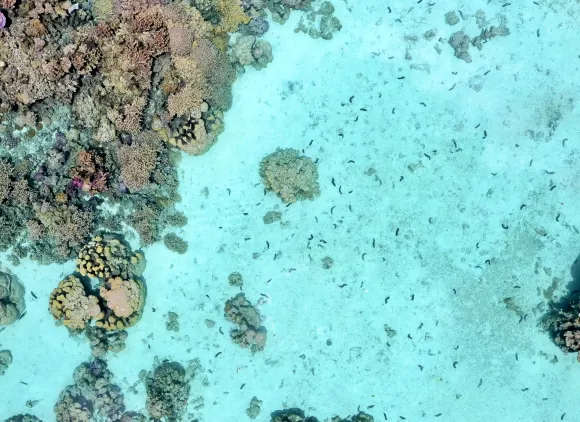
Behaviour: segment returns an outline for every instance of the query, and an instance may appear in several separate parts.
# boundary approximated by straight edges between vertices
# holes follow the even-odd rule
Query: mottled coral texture
[[[262,320],[260,315],[256,308],[252,306],[243,293],[240,293],[226,302],[224,309],[224,313],[227,320],[237,325],[238,327],[230,331],[230,336],[233,342],[240,345],[243,348],[250,348],[253,352],[263,350],[265,346],[267,338],[267,331],[261,324]]]
[[[274,192],[285,202],[292,203],[302,199],[312,199],[319,194],[318,173],[316,165],[312,159],[301,155],[300,151],[292,149],[277,149],[274,153],[270,154],[263,159],[260,164],[260,175],[265,188]]]
[[[25,310],[25,298],[24,300],[25,291],[24,287],[15,275],[0,271],[0,326],[4,326],[12,324],[18,320]]]
[[[88,294],[80,279],[71,275],[60,282],[57,288],[52,291],[49,300],[49,309],[54,318],[61,321],[67,327],[74,330],[80,330],[84,329],[91,318],[99,319],[103,317],[103,313],[100,307],[98,297]]]
[[[545,322],[545,328],[552,333],[554,341],[565,353],[573,352],[578,354],[577,358],[580,363],[580,303],[576,302],[572,302],[566,307],[568,309],[556,311],[546,317]]]
[[[94,320],[95,326],[108,331],[121,330],[132,326],[140,319],[146,298],[146,289],[143,280],[139,278],[145,267],[145,261],[141,252],[133,253],[128,245],[121,239],[113,235],[96,236],[83,247],[77,260],[77,271],[82,277],[89,276],[100,280],[95,292],[91,291],[91,283],[87,280],[71,275],[64,279],[51,294],[49,300],[49,309],[53,316],[69,328],[76,330],[83,330]]]

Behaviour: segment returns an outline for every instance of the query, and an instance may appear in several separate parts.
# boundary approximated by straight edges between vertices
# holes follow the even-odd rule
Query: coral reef
[[[37,417],[33,415],[27,414],[20,414],[11,417],[5,420],[7,421],[4,422],[42,422],[42,420]]]
[[[259,400],[254,396],[251,401],[249,406],[246,410],[246,414],[252,419],[256,419],[259,415],[261,411],[261,407],[263,403],[263,402]]]
[[[140,319],[145,302],[146,296],[146,292],[144,284],[138,279],[123,279],[119,276],[105,280],[102,284],[99,290],[100,296],[106,303],[104,310],[104,316],[96,321],[95,325],[109,331],[114,330],[121,330],[135,325]]]
[[[316,10],[309,11],[305,16],[301,17],[299,24],[295,31],[305,33],[314,39],[321,38],[327,40],[332,39],[335,32],[341,30],[342,26],[338,18],[334,16],[335,7],[328,1],[323,1]]]
[[[291,203],[304,199],[312,199],[319,194],[318,173],[316,165],[311,158],[300,155],[300,151],[293,149],[278,149],[273,153],[268,155],[260,162],[260,174],[263,183],[266,189],[275,192],[284,202]]]
[[[245,66],[252,66],[257,69],[263,69],[273,60],[272,51],[272,47],[267,41],[259,39],[254,35],[244,35],[237,38],[232,47],[231,56],[231,60],[236,66],[238,72],[243,73]]]
[[[89,294],[80,279],[72,275],[70,275],[59,283],[58,287],[53,290],[49,298],[49,310],[55,319],[60,321],[67,327],[73,330],[81,330],[85,328],[90,319],[102,319],[104,315],[97,297]]]
[[[57,402],[54,407],[57,422],[69,422],[73,421],[88,422],[95,420],[117,421],[121,422],[144,421],[145,417],[137,413],[125,411],[124,399],[119,387],[112,382],[113,376],[105,361],[100,359],[96,359],[83,363],[76,368],[73,375],[74,384],[66,387],[61,393]]]
[[[16,276],[0,271],[0,326],[4,326],[9,325],[18,320],[25,310],[25,304],[24,295],[25,291],[23,286],[17,278]]]
[[[12,353],[8,350],[1,350],[0,353],[0,376],[4,375],[6,371],[11,364],[13,360]]]
[[[90,283],[72,275],[63,280],[51,294],[49,300],[49,309],[52,315],[70,329],[77,330],[85,330],[90,320],[95,319],[95,326],[110,331],[121,330],[133,326],[140,319],[146,299],[146,290],[144,282],[140,277],[145,267],[145,259],[141,252],[134,253],[123,239],[115,235],[96,236],[83,247],[77,261],[77,270],[81,276],[97,277],[100,281],[95,292],[90,291]]]
[[[168,249],[179,254],[185,254],[188,249],[188,242],[178,236],[174,233],[168,233],[163,237],[163,242],[167,249]]]
[[[118,236],[109,234],[95,237],[83,246],[78,255],[76,262],[76,269],[81,275],[93,278],[103,278],[107,279],[115,277],[120,277],[124,279],[128,279],[134,276],[141,277],[145,267],[145,259],[141,252],[132,253],[130,246]]]
[[[270,422],[319,422],[317,418],[312,416],[306,418],[304,411],[297,408],[288,409],[276,411],[271,414],[271,418]]]
[[[151,417],[156,420],[164,419],[169,422],[175,422],[181,420],[186,408],[190,390],[190,383],[185,370],[178,362],[165,362],[155,368],[153,372],[148,374],[145,382],[147,395],[146,407]]]
[[[279,22],[285,21],[292,10],[311,11],[311,0],[195,0],[189,3],[160,0],[104,0],[75,3],[59,0],[33,0],[23,3],[6,0],[0,12],[0,252],[15,246],[22,253],[11,258],[15,264],[25,256],[44,264],[61,263],[75,257],[97,227],[118,231],[129,225],[137,231],[144,246],[159,241],[179,199],[176,167],[179,159],[178,149],[194,155],[203,154],[210,149],[224,129],[224,113],[232,104],[232,83],[245,66],[264,67],[272,60],[272,46],[260,38],[269,30],[268,16]],[[332,7],[325,4],[315,12],[333,24]],[[490,34],[481,34],[483,42]]]
[[[577,359],[580,363],[580,302],[574,300],[567,304],[565,308],[553,312],[545,317],[543,323],[546,330],[550,332],[555,344],[561,348],[563,352],[568,353],[572,352],[577,353]]]
[[[121,351],[125,348],[125,341],[129,335],[125,330],[111,331],[107,331],[102,328],[94,326],[88,326],[85,333],[89,340],[92,356],[100,358],[105,356],[107,352],[117,353]]]
[[[263,350],[267,339],[267,331],[261,324],[262,320],[258,312],[245,297],[244,293],[240,293],[227,301],[224,308],[224,313],[227,320],[237,325],[239,327],[230,331],[230,336],[233,342],[240,345],[243,348],[250,348],[253,352]]]
[[[320,420],[313,416],[306,417],[304,411],[297,408],[289,409],[276,411],[271,414],[271,422],[317,422]],[[374,422],[374,418],[370,415],[360,411],[357,414],[344,418],[337,416],[332,417],[328,422]]]

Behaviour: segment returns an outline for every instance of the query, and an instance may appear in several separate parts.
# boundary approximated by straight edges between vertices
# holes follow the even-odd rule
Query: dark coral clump
[[[146,407],[151,417],[155,420],[159,420],[163,419],[169,422],[180,421],[185,411],[190,390],[190,384],[183,366],[176,362],[165,362],[155,368],[153,372],[149,374],[146,380],[146,386],[147,398]]]
[[[580,302],[569,302],[563,309],[555,310],[544,318],[544,327],[549,331],[554,342],[557,345],[566,353],[579,353],[577,358],[580,363]]]

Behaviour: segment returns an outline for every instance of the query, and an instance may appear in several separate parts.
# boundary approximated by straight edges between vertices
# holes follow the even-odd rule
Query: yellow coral
[[[106,279],[117,276],[125,278],[129,278],[135,275],[140,276],[144,270],[145,262],[144,258],[142,254],[132,254],[129,246],[117,237],[111,235],[107,235],[103,237],[97,236],[87,243],[81,250],[76,261],[77,266],[76,270],[83,276],[88,276],[92,278],[101,278]]]
[[[53,290],[49,298],[49,310],[55,319],[62,321],[64,325],[71,329],[84,329],[91,318],[98,319],[103,318],[103,313],[99,305],[99,301],[97,297],[86,293],[85,288],[82,283],[77,277],[70,275],[59,283],[58,287]]]
[[[217,0],[217,5],[221,19],[219,26],[214,27],[215,35],[236,32],[240,24],[247,24],[252,19],[247,15],[245,14],[239,0]]]

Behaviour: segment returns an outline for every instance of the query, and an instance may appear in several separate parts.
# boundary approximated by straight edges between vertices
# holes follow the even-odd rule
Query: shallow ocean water
[[[292,32],[301,16],[297,11],[285,25],[272,24],[265,38],[273,44],[274,61],[263,71],[250,70],[234,84],[234,105],[226,115],[226,129],[211,151],[200,157],[184,157],[180,165],[181,209],[190,222],[177,233],[190,243],[186,255],[172,254],[161,243],[145,249],[148,298],[142,321],[130,329],[126,349],[106,358],[130,410],[144,411],[145,391],[138,374],[165,358],[198,367],[192,385],[186,421],[249,421],[246,411],[253,396],[264,402],[256,421],[270,421],[270,412],[296,407],[320,419],[366,411],[377,420],[478,421],[541,421],[576,420],[580,367],[574,354],[563,354],[538,324],[549,307],[550,287],[556,285],[554,297],[565,296],[580,249],[578,204],[580,200],[580,131],[578,57],[580,3],[542,0],[536,3],[368,1],[360,4],[336,0],[334,6],[343,26],[329,42]],[[17,413],[31,413],[46,421],[54,420],[53,406],[63,388],[72,382],[72,370],[91,356],[85,340],[72,338],[46,312],[46,299],[58,281],[74,270],[74,263],[44,266],[25,260],[16,268],[2,258],[2,266],[11,270],[39,300],[27,300],[27,317],[0,333],[0,349],[10,349],[15,360],[0,381],[0,421]],[[258,171],[260,160],[278,147],[299,149],[318,162],[321,196],[286,207],[274,194],[264,194]],[[244,275],[243,291],[253,304],[266,297],[258,307],[269,335],[265,349],[254,354],[233,344],[226,333],[233,327],[223,316],[223,303],[240,291],[226,283],[234,270]],[[480,51],[471,46],[471,64],[457,58],[445,40],[461,28],[474,37],[479,32],[474,15],[480,9],[492,26],[504,21],[511,34],[490,39]],[[445,12],[461,9],[464,19],[454,26],[445,24]],[[166,330],[167,312],[179,314],[179,333]],[[262,216],[273,209],[282,212],[282,221],[265,226]],[[322,268],[325,256],[333,260],[331,268]],[[423,35],[434,28],[437,35],[427,40]],[[31,409],[26,400],[41,400]]]

